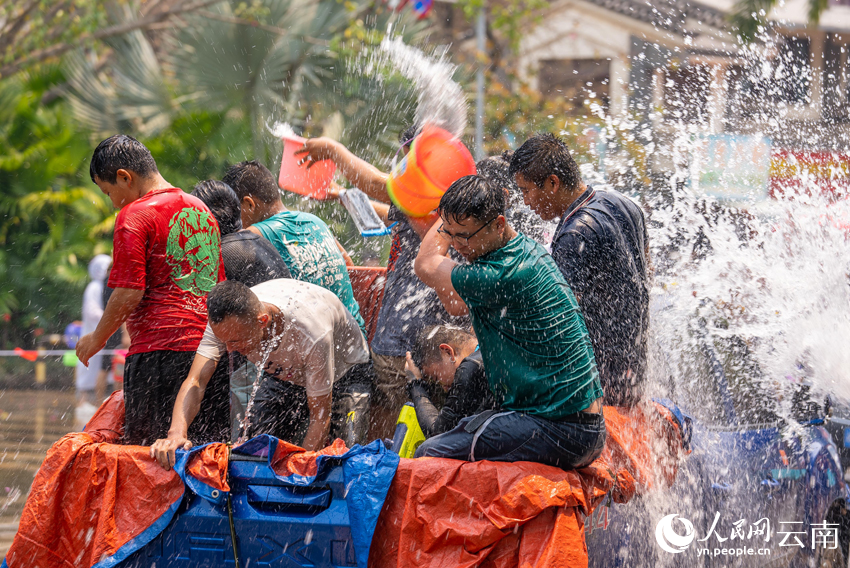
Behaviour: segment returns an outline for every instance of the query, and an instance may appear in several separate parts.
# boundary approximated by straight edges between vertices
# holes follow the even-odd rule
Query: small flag
[[[428,14],[433,6],[433,0],[411,0],[411,6],[413,11],[419,19],[425,18]]]
[[[21,348],[17,347],[14,350],[15,353],[25,359],[32,362],[36,361],[38,357],[38,351],[25,350]]]

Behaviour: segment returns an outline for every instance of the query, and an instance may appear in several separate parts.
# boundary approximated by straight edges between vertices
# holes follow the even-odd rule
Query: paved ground
[[[0,555],[4,555],[12,542],[23,507],[34,476],[41,464],[50,445],[64,434],[74,430],[74,391],[63,392],[51,391],[0,391]]]

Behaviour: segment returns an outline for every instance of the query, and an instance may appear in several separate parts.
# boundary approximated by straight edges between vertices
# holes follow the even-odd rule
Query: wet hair
[[[124,169],[132,172],[143,178],[147,178],[158,172],[156,163],[147,147],[133,137],[122,134],[116,134],[100,142],[94,150],[90,164],[90,177],[96,184],[96,179],[111,184],[116,183],[118,169]]]
[[[266,204],[270,204],[280,200],[280,191],[274,176],[265,166],[255,160],[239,162],[229,167],[222,180],[234,190],[240,202],[247,196],[254,198]]]
[[[500,215],[504,215],[507,207],[507,199],[502,188],[478,175],[468,175],[456,180],[443,195],[440,201],[440,213],[442,217],[459,222],[463,221],[470,217],[485,222],[489,221]]]
[[[216,180],[205,180],[196,184],[191,194],[199,199],[210,209],[218,224],[222,236],[242,230],[240,202],[232,188],[223,182]]]
[[[473,333],[460,327],[444,325],[428,326],[421,331],[411,349],[411,357],[416,365],[421,370],[425,366],[438,360],[440,356],[440,344],[447,344],[457,349],[475,337]]]
[[[419,134],[421,129],[415,124],[412,124],[405,129],[399,136],[398,141],[402,146],[409,146],[414,138]]]
[[[224,319],[230,316],[235,316],[241,319],[252,318],[256,317],[260,310],[260,302],[256,295],[243,283],[233,280],[225,280],[215,285],[207,296],[208,322],[215,324],[221,323]]]
[[[516,194],[521,194],[514,178],[510,173],[510,164],[513,153],[512,151],[506,151],[499,155],[487,157],[477,162],[476,167],[478,175],[497,185],[498,187],[508,189],[512,196]]]
[[[566,145],[561,139],[550,133],[542,133],[531,137],[516,150],[511,160],[509,172],[512,178],[518,173],[539,187],[543,186],[547,178],[552,175],[557,176],[561,183],[569,189],[575,189],[581,184],[581,177],[579,168]]]

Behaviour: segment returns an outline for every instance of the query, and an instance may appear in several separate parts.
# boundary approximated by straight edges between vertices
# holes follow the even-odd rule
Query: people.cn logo
[[[678,514],[671,514],[662,518],[658,523],[656,527],[655,534],[656,539],[660,547],[667,552],[675,554],[683,552],[687,549],[695,538],[695,532],[693,524],[688,520],[679,516]],[[684,526],[685,534],[681,535],[674,530],[672,524],[677,517],[679,517],[679,522]]]

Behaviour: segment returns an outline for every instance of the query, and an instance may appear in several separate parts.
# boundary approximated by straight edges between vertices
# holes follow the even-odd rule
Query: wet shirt
[[[413,265],[419,250],[421,240],[407,220],[406,216],[393,205],[389,211],[388,218],[398,224],[394,227],[383,298],[371,347],[376,354],[387,356],[404,357],[407,351],[411,350],[417,335],[421,330],[431,326],[448,323],[461,325],[465,318],[453,318],[447,314],[435,291],[426,285],[415,275]]]
[[[643,212],[636,203],[616,191],[605,191],[588,188],[565,213],[557,229],[552,245],[552,256],[576,296],[582,311],[594,350],[605,395],[605,403],[613,405],[632,405],[640,399],[645,383],[649,316],[649,293],[647,247],[648,241]]]
[[[479,258],[469,265],[454,267],[451,277],[453,286],[468,307],[487,372],[488,381],[498,403],[502,408],[556,421],[586,408],[603,394],[590,342],[576,299],[551,257],[542,246],[522,234],[518,235],[503,247]]]
[[[462,418],[494,408],[493,398],[488,385],[481,352],[477,350],[462,361],[455,372],[454,380],[448,391],[445,404],[439,410],[434,406],[424,385],[418,381],[414,381],[409,384],[408,390],[416,411],[417,420],[426,437],[431,437],[447,432],[455,427]]]
[[[265,282],[251,288],[261,302],[269,303],[280,309],[285,320],[284,326],[264,348],[272,349],[264,364],[260,352],[243,354],[254,364],[273,377],[304,387],[309,397],[323,396],[331,393],[334,382],[338,380],[355,364],[368,362],[369,358],[367,344],[358,324],[350,313],[333,293],[319,286],[292,279],[278,279]],[[197,350],[198,355],[217,361],[226,353],[225,344],[216,337],[211,327],[207,326],[203,339]]]
[[[176,188],[153,191],[123,207],[116,218],[114,234],[114,262],[108,284],[112,288],[144,290],[142,300],[126,321],[131,341],[129,355],[162,350],[181,351],[195,351],[203,334],[207,319],[206,295],[215,284],[225,278],[220,249],[220,235],[217,223],[207,207],[198,199]]]
[[[269,241],[247,230],[243,230],[225,235],[221,238],[221,250],[226,275],[228,280],[235,280],[251,287],[266,281],[281,278],[290,278],[290,272],[280,255]]]
[[[327,289],[334,293],[353,316],[365,334],[365,325],[356,302],[345,262],[327,225],[320,219],[312,214],[294,211],[284,211],[254,225],[264,237],[272,243],[286,264],[293,278],[314,284]]]

